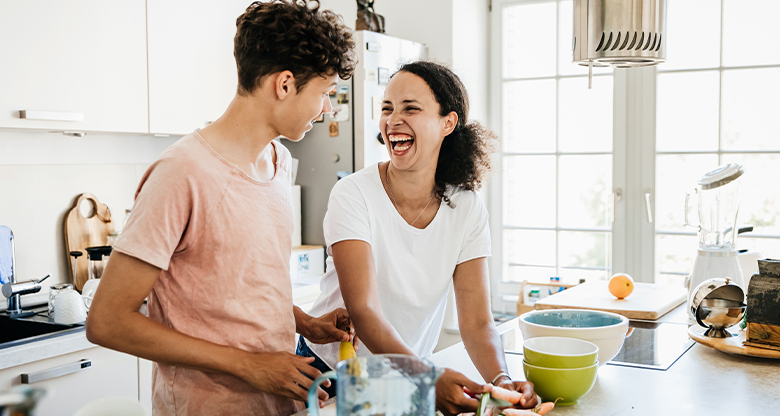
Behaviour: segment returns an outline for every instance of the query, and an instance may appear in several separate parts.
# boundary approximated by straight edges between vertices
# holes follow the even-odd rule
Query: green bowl
[[[577,404],[579,399],[589,392],[595,383],[598,367],[598,363],[583,368],[563,369],[546,368],[530,365],[524,361],[523,366],[526,380],[533,383],[535,392],[541,397],[544,402],[560,400],[555,404],[558,406],[567,406]]]
[[[573,338],[563,337],[537,337],[523,341],[524,361],[531,365],[548,368],[579,368],[588,367],[596,363],[599,349],[594,343],[587,341]]]

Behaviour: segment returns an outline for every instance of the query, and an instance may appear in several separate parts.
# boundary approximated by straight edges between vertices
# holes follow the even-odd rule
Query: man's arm
[[[87,323],[87,338],[92,343],[165,364],[188,367],[207,372],[227,373],[237,376],[256,388],[274,394],[305,401],[312,382],[306,375],[315,378],[321,374],[309,364],[314,358],[304,358],[286,352],[266,353],[252,353],[235,348],[214,343],[186,335],[151,319],[139,312],[144,300],[151,291],[160,274],[160,269],[133,257],[114,251],[90,308]],[[327,399],[327,394],[320,390],[320,399]]]

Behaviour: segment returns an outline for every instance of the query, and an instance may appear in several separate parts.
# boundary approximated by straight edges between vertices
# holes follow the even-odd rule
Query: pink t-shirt
[[[163,269],[148,299],[149,317],[187,335],[253,352],[295,351],[295,326],[289,270],[293,228],[291,189],[291,158],[288,149],[274,141],[277,158],[274,177],[268,183],[254,180],[211,149],[197,131],[175,142],[145,173],[138,188],[132,215],[113,249]],[[298,410],[299,404],[289,399],[261,392],[236,377],[226,374],[207,373],[193,369],[155,363],[153,373],[153,415],[236,415],[243,414],[288,415]]]

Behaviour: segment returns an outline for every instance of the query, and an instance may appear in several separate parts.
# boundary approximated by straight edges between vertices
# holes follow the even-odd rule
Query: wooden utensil
[[[692,325],[688,330],[689,337],[700,344],[728,353],[756,357],[780,359],[780,351],[766,348],[760,348],[743,344],[745,340],[746,334],[744,330],[740,330],[735,325],[730,332],[735,336],[727,338],[713,338],[702,335],[706,329],[698,325]]]
[[[633,292],[624,299],[618,299],[609,292],[607,280],[585,283],[539,300],[534,305],[535,309],[583,309],[598,310],[616,313],[631,319],[656,320],[682,303],[686,300],[687,291],[681,287],[666,286],[647,283],[635,283]]]
[[[64,224],[64,229],[66,240],[66,253],[70,270],[76,272],[71,277],[76,289],[80,291],[88,278],[88,263],[85,248],[106,245],[109,233],[114,232],[114,226],[109,208],[90,193],[83,193],[77,197],[74,204],[67,214]],[[93,213],[89,218],[85,218],[80,211],[81,204],[86,199],[93,204]],[[80,251],[84,254],[83,261],[78,261],[74,270],[73,258],[68,254],[72,251]]]

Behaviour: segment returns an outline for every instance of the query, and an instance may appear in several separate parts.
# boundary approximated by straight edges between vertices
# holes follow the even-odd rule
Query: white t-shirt
[[[436,346],[443,321],[448,292],[456,265],[474,259],[490,256],[490,236],[487,211],[477,193],[458,189],[450,197],[455,209],[442,202],[435,217],[425,229],[418,229],[408,224],[397,211],[383,188],[377,163],[338,181],[331,193],[324,222],[324,233],[328,255],[332,256],[332,245],[344,240],[361,240],[370,243],[376,268],[377,286],[384,316],[396,330],[407,345],[420,357],[430,356]],[[320,316],[344,305],[332,257],[328,257],[326,271],[320,283],[321,294],[309,313],[313,316]],[[338,359],[338,343],[320,345],[309,342],[309,346],[333,369]],[[358,356],[371,355],[367,347],[360,345]]]

